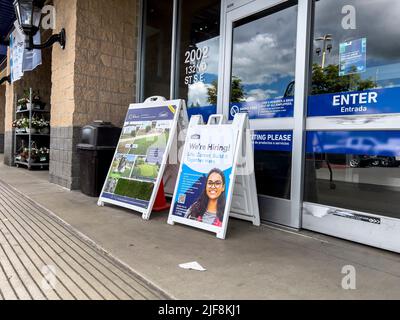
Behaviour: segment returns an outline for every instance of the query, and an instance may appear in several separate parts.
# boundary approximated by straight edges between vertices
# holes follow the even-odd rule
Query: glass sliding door
[[[229,101],[231,108],[228,119],[232,119],[236,110],[249,112],[249,118],[262,123],[263,130],[255,131],[256,146],[255,151],[255,167],[257,178],[257,188],[259,196],[268,196],[290,200],[292,151],[290,147],[292,136],[292,131],[265,131],[268,127],[268,119],[293,117],[294,92],[290,89],[294,83],[296,48],[296,27],[297,7],[296,5],[280,9],[270,9],[234,22],[233,26],[232,47],[232,63],[230,97]],[[267,139],[271,136],[275,136],[275,139],[283,139],[286,144],[277,145],[263,144],[261,139]]]
[[[309,229],[400,252],[400,242],[398,236],[400,229],[400,166],[400,45],[399,39],[400,22],[397,17],[400,12],[400,2],[387,0],[321,0],[315,2],[311,79],[308,104],[305,180],[303,227]]]
[[[248,113],[253,134],[255,154],[255,169],[261,220],[298,228],[299,222],[300,208],[296,217],[292,217],[292,155],[294,120],[294,89],[296,66],[297,19],[298,13],[297,1],[268,1],[263,0],[251,2],[227,13],[226,18],[224,75],[223,104],[224,113],[231,121],[237,112],[244,112]]]

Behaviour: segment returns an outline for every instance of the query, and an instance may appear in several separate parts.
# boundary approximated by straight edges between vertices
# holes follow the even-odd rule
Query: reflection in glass
[[[305,201],[342,208],[400,218],[400,131],[320,131],[307,133],[307,149],[305,177]]]
[[[291,165],[292,153],[284,151],[255,151],[255,165],[257,189],[257,193],[260,195],[264,195],[286,199],[290,199],[291,181]]]
[[[314,37],[312,63],[312,85],[309,90],[311,95],[352,91],[362,91],[368,89],[396,87],[400,86],[400,41],[398,40],[400,1],[384,0],[375,1],[355,0],[321,0],[315,2],[315,12]]]
[[[155,95],[170,98],[170,93],[171,53],[173,4],[173,0],[167,0],[159,1],[155,0],[146,0],[146,7],[144,25],[144,51],[143,90],[144,99]]]
[[[293,95],[293,91],[289,88],[293,86],[295,70],[295,57],[297,17],[297,5],[286,8],[279,7],[279,11],[275,12],[267,11],[234,23],[233,38],[232,61],[232,75],[231,102],[240,102],[263,101],[267,99],[282,98],[286,96]]]
[[[218,80],[218,73],[220,22],[220,0],[206,0],[202,1],[181,1],[180,16],[179,62],[178,60],[179,71],[178,76],[179,80],[179,84],[177,96],[187,101],[189,115],[200,113],[207,119],[208,115],[216,112]]]

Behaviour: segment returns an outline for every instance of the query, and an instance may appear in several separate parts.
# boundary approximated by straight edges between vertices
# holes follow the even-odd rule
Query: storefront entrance
[[[258,1],[224,1],[223,32],[220,75],[224,84],[219,93],[219,112],[232,119],[236,112],[247,112],[254,132],[255,168],[262,220],[286,226],[311,230],[395,251],[400,252],[400,222],[398,194],[400,190],[400,142],[399,122],[400,75],[398,41],[379,42],[381,30],[386,30],[388,36],[395,38],[398,33],[397,19],[388,20],[382,28],[368,28],[372,13],[386,8],[386,15],[390,15],[391,6],[378,1],[365,2],[360,0],[346,1]],[[377,21],[385,21],[384,13]]]
[[[260,214],[262,220],[296,228],[299,228],[299,217],[300,207],[296,208],[292,201],[293,187],[292,180],[294,113],[294,86],[296,67],[296,50],[297,20],[298,10],[296,1],[286,1],[277,5],[277,1],[251,1],[243,6],[243,1],[235,6],[228,3],[225,24],[225,46],[223,70],[224,84],[222,89],[221,98],[222,111],[230,121],[237,112],[248,112],[255,145],[255,168],[259,198]]]
[[[254,136],[255,170],[262,221],[299,229],[306,229],[394,251],[400,252],[400,168],[400,50],[398,38],[400,5],[389,0],[211,0],[196,2],[174,0],[168,1],[173,17],[162,7],[155,10],[160,1],[148,0],[147,38],[152,45],[159,43],[153,37],[164,39],[163,33],[172,30],[171,50],[147,50],[144,59],[151,67],[145,75],[166,83],[164,91],[154,85],[154,80],[147,84],[148,88],[154,88],[166,96],[170,90],[170,98],[184,98],[187,102],[189,115],[202,114],[205,119],[216,111],[231,120],[237,112],[248,112]],[[160,71],[171,72],[170,79]],[[145,98],[154,92],[145,92]]]

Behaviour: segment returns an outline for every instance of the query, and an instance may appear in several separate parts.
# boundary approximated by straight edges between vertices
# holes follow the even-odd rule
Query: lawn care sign
[[[172,101],[154,101],[130,105],[115,154],[99,200],[99,206],[106,202],[128,208],[142,213],[144,219],[148,220],[162,179],[168,156],[176,130],[178,118],[184,104],[184,100],[174,100]]]

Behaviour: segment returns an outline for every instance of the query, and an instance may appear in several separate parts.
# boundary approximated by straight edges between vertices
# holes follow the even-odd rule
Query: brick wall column
[[[14,119],[14,85],[6,83],[5,97],[6,103],[5,102],[4,131],[4,163],[8,165],[13,165],[13,145],[14,139],[12,127],[12,122]],[[7,56],[7,74],[10,74],[10,51],[8,47]]]
[[[52,106],[51,115],[50,165],[50,181],[63,186],[69,189],[75,189],[79,187],[79,162],[77,158],[72,156],[76,142],[79,138],[79,130],[74,130],[73,116],[75,109],[75,71],[76,49],[77,7],[77,0],[55,0],[54,4],[56,11],[56,28],[54,32],[57,33],[64,27],[66,31],[66,46],[64,50],[57,44],[53,45],[52,66],[52,72],[51,77],[52,85],[51,102]]]
[[[52,123],[50,181],[71,189],[76,189],[80,187],[79,174],[79,156],[75,145],[79,143],[81,127],[95,120],[111,121],[115,125],[121,126],[129,104],[135,102],[136,56],[138,25],[137,27],[138,0],[54,0],[57,14],[57,33],[63,26],[67,33],[67,45],[64,51],[56,46],[53,50],[52,77]]]

